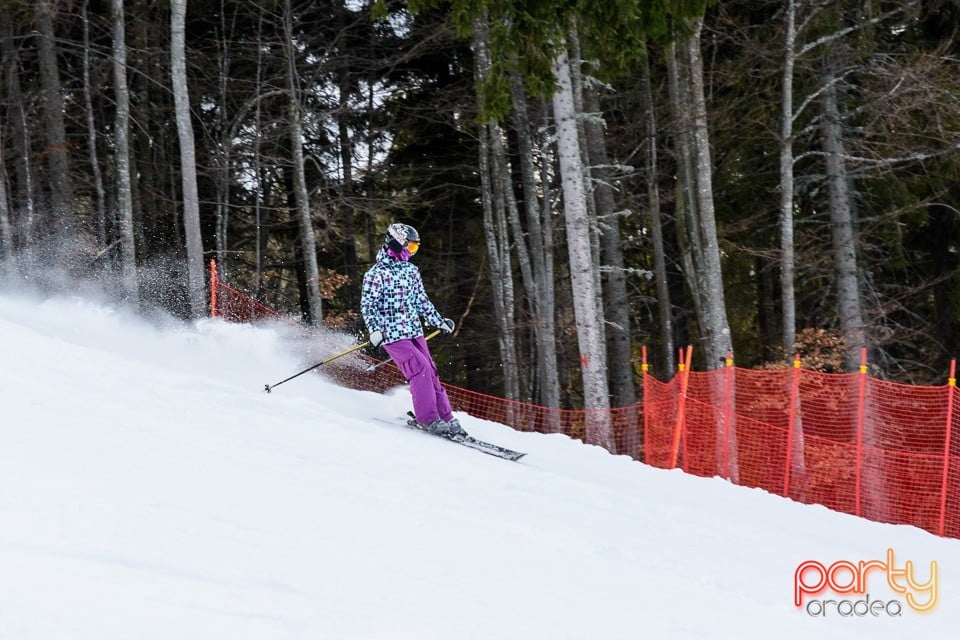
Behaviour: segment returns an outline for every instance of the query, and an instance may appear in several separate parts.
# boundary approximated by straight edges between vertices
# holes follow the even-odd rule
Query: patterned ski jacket
[[[364,276],[361,299],[361,313],[369,333],[380,330],[384,337],[384,343],[392,343],[402,339],[418,337],[424,335],[420,316],[430,325],[439,327],[443,319],[426,294],[419,270],[413,263],[396,259],[388,253],[385,247],[380,249],[375,263]]]

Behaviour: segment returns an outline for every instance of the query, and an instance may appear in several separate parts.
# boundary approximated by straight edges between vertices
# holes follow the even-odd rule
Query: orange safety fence
[[[960,420],[953,363],[947,385],[939,386],[905,385],[869,377],[865,359],[858,373],[828,374],[803,369],[798,357],[790,370],[754,370],[735,367],[731,355],[725,367],[707,372],[690,371],[691,347],[687,348],[676,376],[666,383],[650,375],[644,358],[641,404],[608,410],[616,453],[628,455],[653,467],[676,468],[704,477],[720,476],[738,484],[880,522],[914,525],[942,536],[960,538]],[[506,399],[444,384],[454,410],[526,431],[563,434],[586,441],[587,410],[555,409]],[[369,370],[378,361],[360,352],[325,365],[322,373],[345,387],[381,393],[406,383],[401,373],[391,363]],[[210,315],[238,323],[271,320],[292,321],[219,280],[215,266],[211,265]]]

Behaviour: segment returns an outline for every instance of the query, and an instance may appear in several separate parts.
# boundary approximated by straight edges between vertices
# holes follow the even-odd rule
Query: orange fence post
[[[642,357],[642,398],[641,398],[643,414],[644,444],[644,459],[648,461],[647,453],[650,451],[649,446],[649,436],[648,421],[649,411],[647,399],[648,380],[647,379],[649,366],[647,362],[647,352],[646,345],[642,345],[641,349]]]
[[[799,392],[799,380],[801,365],[799,354],[795,354],[793,365],[794,370],[791,387],[790,398],[790,406],[788,412],[788,424],[786,446],[783,497],[790,497],[790,485],[793,455],[792,456],[794,430]]]
[[[855,515],[861,516],[861,487],[863,444],[864,409],[865,401],[865,388],[867,368],[866,351],[864,347],[861,352],[861,359],[858,398],[857,421],[856,461],[855,500]]]
[[[210,317],[218,317],[217,291],[218,287],[218,278],[215,260],[210,260]]]
[[[947,390],[947,409],[944,451],[944,458],[941,491],[940,510],[938,528],[939,535],[943,536],[945,529],[946,500],[948,484],[949,462],[953,415],[955,388],[956,390],[956,360],[952,358],[951,362]]]
[[[732,351],[728,351],[725,363],[725,388],[726,390],[722,436],[724,438],[723,457],[721,464],[722,477],[729,479],[730,441],[730,424],[732,419],[735,390],[733,382],[733,356]]]
[[[680,372],[681,376],[680,384],[681,388],[676,422],[671,455],[670,468],[676,468],[681,440],[682,431],[685,427],[685,411],[687,384],[692,353],[692,346],[688,344],[685,359],[681,350]]]

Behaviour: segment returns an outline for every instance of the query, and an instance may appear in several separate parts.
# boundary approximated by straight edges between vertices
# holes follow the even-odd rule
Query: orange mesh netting
[[[802,369],[798,359],[792,369],[779,371],[740,369],[729,360],[727,366],[707,373],[690,371],[690,347],[678,374],[668,382],[657,380],[643,366],[643,400],[639,405],[610,409],[609,421],[613,428],[615,453],[628,455],[651,466],[680,469],[704,477],[721,476],[735,483],[877,521],[913,525],[943,536],[960,538],[960,448],[955,373],[952,369],[948,385],[932,387],[900,384],[869,377],[864,363],[859,373],[827,374]],[[521,430],[563,434],[586,441],[587,411],[546,408],[445,385],[454,410]],[[381,392],[406,384],[402,374],[391,363],[369,370],[378,361],[359,352],[325,365],[323,373],[345,387]],[[286,319],[280,314],[218,280],[215,267],[211,267],[211,315],[236,322]]]

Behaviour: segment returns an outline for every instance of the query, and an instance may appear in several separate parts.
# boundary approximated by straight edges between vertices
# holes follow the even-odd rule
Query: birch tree
[[[501,179],[505,160],[500,139],[501,131],[496,122],[479,125],[479,162],[484,235],[490,268],[490,279],[493,295],[493,303],[498,326],[498,346],[502,361],[505,397],[512,400],[520,400],[518,356],[516,340],[515,301],[512,272],[511,237],[507,221],[504,183]],[[490,68],[490,56],[485,25],[478,22],[473,34],[473,47],[476,60],[475,73],[477,88],[483,86]]]
[[[671,101],[677,128],[676,136],[678,161],[678,226],[686,246],[683,264],[686,278],[692,293],[708,370],[721,366],[732,347],[725,306],[722,274],[713,200],[711,163],[699,39],[702,21],[698,20],[692,26],[691,33],[676,46],[668,46],[668,65],[670,72]]]
[[[782,346],[785,356],[793,351],[796,331],[794,231],[795,157],[793,146],[796,135],[795,124],[806,108],[818,102],[820,106],[820,135],[825,163],[832,243],[837,287],[837,310],[847,349],[847,366],[851,371],[859,365],[860,351],[866,345],[865,322],[857,277],[857,239],[850,211],[851,201],[843,141],[842,118],[838,102],[837,87],[845,70],[836,68],[837,60],[829,52],[823,55],[821,78],[811,93],[804,98],[799,106],[795,106],[794,78],[798,61],[816,49],[830,49],[839,41],[880,22],[908,11],[918,4],[917,0],[900,3],[884,13],[871,16],[867,11],[863,18],[850,25],[836,27],[808,41],[797,40],[810,31],[815,20],[829,6],[803,0],[786,0],[784,18],[784,47],[779,146],[781,256],[780,260],[782,307]]]
[[[491,142],[492,137],[500,134],[496,125],[481,125],[480,135],[479,160],[481,184],[484,238],[489,260],[494,312],[498,325],[498,345],[501,358],[505,397],[512,400],[520,400],[518,355],[516,340],[515,302],[510,245],[510,235],[507,224],[503,194]]]
[[[697,204],[695,228],[691,231],[700,237],[702,242],[702,270],[697,274],[700,280],[702,308],[701,329],[704,335],[708,370],[721,366],[728,352],[733,351],[726,309],[712,186],[712,166],[703,78],[702,57],[700,51],[700,35],[702,28],[702,19],[696,19],[691,35],[684,40],[685,56],[689,71],[690,103],[685,105],[690,111],[691,116],[693,151],[695,155],[695,180]]]
[[[303,143],[302,110],[300,102],[299,80],[296,63],[297,49],[293,33],[293,12],[290,0],[285,0],[283,17],[286,84],[288,95],[288,134],[292,152],[291,169],[293,175],[294,195],[305,276],[306,300],[308,308],[308,321],[316,327],[322,323],[322,303],[319,285],[320,280],[315,236],[305,174]]]
[[[657,156],[657,121],[652,97],[649,58],[645,55],[642,61],[641,97],[642,116],[645,127],[646,139],[645,169],[647,202],[654,262],[654,277],[656,285],[658,314],[665,371],[672,373],[676,370],[675,355],[675,346],[673,336],[673,314],[669,287],[663,236],[659,189],[659,174]]]
[[[780,154],[780,210],[779,214],[780,234],[780,267],[782,326],[782,349],[785,358],[793,352],[796,333],[796,320],[794,234],[794,184],[793,123],[796,116],[794,112],[793,79],[796,56],[796,0],[786,0],[784,19],[785,23],[784,42],[784,62],[783,67],[779,150]]]
[[[537,346],[536,353],[540,403],[545,407],[559,408],[560,396],[557,363],[555,318],[554,251],[551,200],[548,193],[538,196],[546,187],[545,179],[538,182],[533,158],[539,156],[541,166],[546,167],[548,163],[545,153],[535,147],[532,141],[531,127],[527,112],[527,98],[520,76],[514,75],[511,80],[513,128],[516,133],[526,226],[526,234],[520,234],[517,247],[529,245],[530,274],[525,285],[531,299],[535,338]],[[559,429],[559,424],[554,424],[550,430],[555,431]]]
[[[262,294],[263,250],[266,238],[263,229],[264,208],[263,203],[263,174],[261,151],[262,143],[261,139],[262,111],[261,101],[257,99],[255,104],[254,115],[254,129],[252,143],[252,162],[251,171],[253,180],[254,196],[254,245],[255,249],[253,287],[258,299]],[[262,45],[263,35],[264,9],[260,8],[257,15],[257,24],[255,68],[255,79],[253,88],[257,95],[261,94],[263,85],[264,49]]]
[[[115,130],[117,197],[117,210],[120,232],[120,245],[121,281],[125,298],[135,304],[139,304],[139,291],[137,275],[131,188],[130,151],[128,138],[129,126],[129,96],[126,72],[126,45],[123,0],[112,0],[113,50],[113,74],[116,105]]]
[[[591,241],[591,231],[586,202],[586,192],[577,125],[577,113],[574,107],[573,89],[566,51],[562,51],[554,61],[553,71],[557,86],[552,98],[557,138],[557,153],[562,185],[567,245],[583,386],[587,441],[612,451],[614,447],[612,428],[610,423],[605,344],[602,321],[603,315],[601,294],[596,285],[595,272]]]
[[[669,99],[673,121],[674,146],[677,178],[674,189],[675,221],[680,252],[679,260],[686,284],[690,291],[690,299],[694,308],[694,316],[702,318],[703,292],[696,274],[701,267],[695,261],[703,253],[699,234],[692,232],[691,218],[697,209],[697,191],[694,178],[692,132],[692,127],[689,121],[689,109],[685,107],[690,101],[688,94],[689,83],[681,81],[677,47],[676,42],[669,42],[665,48],[665,59],[667,70]]]
[[[857,271],[857,244],[849,190],[850,182],[844,159],[845,153],[836,84],[837,80],[831,61],[826,61],[822,85],[825,89],[820,93],[821,113],[821,137],[824,154],[833,258],[836,274],[837,308],[847,355],[846,363],[848,370],[855,370],[860,363],[860,351],[867,344]]]
[[[712,170],[700,41],[702,18],[691,21],[689,32],[677,45],[667,47],[671,94],[677,130],[678,179],[677,218],[678,229],[687,246],[684,264],[685,275],[692,292],[707,370],[714,370],[722,366],[732,349],[732,344],[726,310],[719,244],[716,227],[712,181]],[[735,428],[729,428],[729,439],[725,441],[719,436],[722,432],[722,410],[717,412],[715,448],[718,460],[727,458],[724,452],[729,452],[730,466],[725,470],[729,479],[736,482],[739,476]],[[720,378],[715,376],[711,378],[711,401],[714,407],[731,407],[727,400],[732,390],[724,388]]]
[[[491,267],[490,276],[502,338],[498,339],[504,364],[505,389],[518,395],[508,397],[519,399],[519,361],[513,305],[516,298],[510,277],[514,251],[530,314],[535,346],[536,372],[535,389],[539,402],[546,407],[559,408],[559,390],[554,313],[553,246],[548,216],[541,217],[541,200],[542,185],[538,184],[534,163],[535,153],[527,111],[527,99],[520,76],[512,73],[509,82],[512,101],[511,118],[519,150],[516,159],[520,176],[524,215],[520,211],[511,178],[514,174],[503,140],[505,133],[499,123],[492,121],[480,125],[480,160],[485,234]],[[489,81],[491,62],[487,18],[474,22],[473,45],[475,59],[475,83],[478,101],[482,100],[481,88]],[[543,429],[551,432],[560,429],[552,413]],[[544,195],[542,201],[548,203],[550,196]]]
[[[89,0],[84,0],[81,13],[82,17],[84,42],[83,53],[83,70],[84,104],[86,115],[88,155],[95,198],[95,224],[97,240],[100,246],[107,245],[106,232],[106,197],[102,174],[97,152],[98,131],[96,125],[93,104],[90,70],[91,64],[90,28],[88,16],[88,8]]]
[[[204,263],[199,211],[199,196],[197,184],[196,155],[186,71],[185,48],[185,21],[187,0],[171,0],[171,74],[178,136],[180,145],[180,159],[183,206],[183,223],[185,235],[187,262],[187,285],[192,317],[199,317],[205,312]]]
[[[593,200],[595,204],[600,247],[602,284],[610,387],[616,406],[626,407],[637,403],[632,362],[632,347],[626,273],[620,233],[620,216],[626,213],[617,210],[612,182],[612,174],[606,148],[605,136],[596,80],[592,79],[583,85],[584,129],[587,155],[589,164],[587,173],[591,180]]]
[[[229,269],[227,248],[230,218],[231,182],[231,165],[234,137],[234,127],[227,124],[228,114],[227,96],[230,89],[230,75],[229,70],[233,62],[230,35],[232,30],[228,24],[228,12],[222,0],[219,15],[219,33],[216,64],[218,81],[217,90],[218,105],[216,127],[220,133],[215,153],[216,173],[215,187],[216,191],[216,201],[214,242],[218,268],[222,275],[226,275]]]

